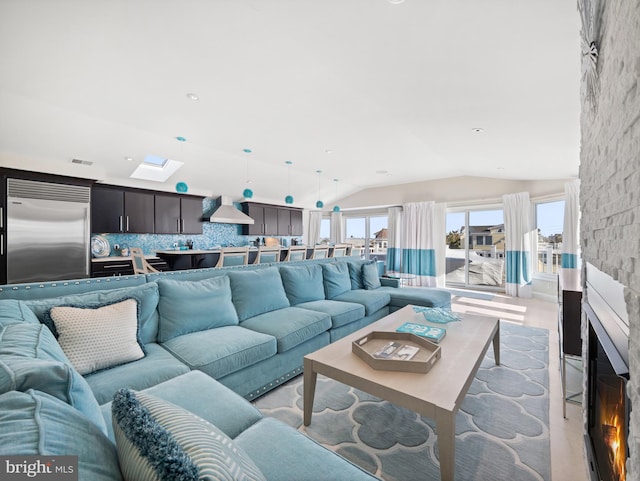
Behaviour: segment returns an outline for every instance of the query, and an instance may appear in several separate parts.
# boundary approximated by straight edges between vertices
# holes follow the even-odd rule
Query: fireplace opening
[[[592,473],[598,481],[624,481],[626,477],[626,462],[629,455],[627,445],[630,405],[626,392],[626,385],[628,378],[628,368],[611,350],[612,344],[598,320],[589,315],[589,346],[588,381],[588,437],[592,455],[590,461]]]

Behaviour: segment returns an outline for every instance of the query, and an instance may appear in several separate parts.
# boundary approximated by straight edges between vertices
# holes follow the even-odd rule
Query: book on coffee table
[[[403,332],[415,334],[438,344],[442,338],[446,335],[446,329],[439,327],[430,326],[422,324],[410,322],[406,322],[395,330],[398,332]]]

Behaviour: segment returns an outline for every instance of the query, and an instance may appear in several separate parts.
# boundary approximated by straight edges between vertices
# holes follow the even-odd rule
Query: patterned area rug
[[[501,366],[495,366],[492,347],[488,352],[456,417],[456,481],[550,481],[548,346],[548,330],[518,326],[502,321],[501,326]],[[387,481],[440,480],[436,430],[434,421],[322,376],[318,377],[312,422],[307,428],[302,425],[302,376],[255,401],[255,405],[267,416],[275,417],[296,428],[325,446]]]

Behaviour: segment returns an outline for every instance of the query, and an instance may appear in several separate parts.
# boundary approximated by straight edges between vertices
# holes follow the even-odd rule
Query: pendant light
[[[246,178],[247,178],[246,182],[247,184],[251,184],[252,182],[249,177],[249,159],[248,155],[252,152],[251,149],[246,148],[242,150],[246,155]],[[249,199],[253,197],[253,190],[248,187],[244,189],[242,194],[244,198]]]
[[[333,180],[335,184],[336,198],[337,200],[338,196],[338,185],[339,179],[335,178]],[[340,206],[336,204],[333,208],[333,212],[340,212]]]
[[[324,204],[322,200],[320,200],[320,176],[322,172],[321,170],[317,170],[316,172],[318,175],[318,199],[316,203],[316,208],[321,209],[324,207]]]
[[[288,186],[287,190],[290,192],[290,166],[294,163],[291,161],[284,161],[287,166],[287,170]],[[293,204],[294,200],[293,196],[291,194],[287,194],[285,198],[285,203],[288,204]]]
[[[188,140],[184,137],[182,136],[178,136],[177,135],[176,140],[181,143],[180,146],[181,161],[184,162],[184,143]],[[175,187],[177,192],[182,193],[186,193],[188,190],[188,185],[184,182],[177,182]]]

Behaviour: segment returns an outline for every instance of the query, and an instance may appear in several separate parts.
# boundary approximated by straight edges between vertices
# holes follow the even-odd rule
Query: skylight
[[[179,169],[184,164],[182,162],[153,155],[147,155],[130,176],[132,178],[161,182],[165,181]]]

